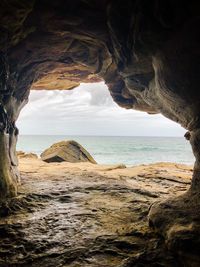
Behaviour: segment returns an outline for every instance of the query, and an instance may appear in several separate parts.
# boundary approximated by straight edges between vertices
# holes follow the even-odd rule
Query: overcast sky
[[[44,91],[31,91],[29,102],[24,108],[21,113],[17,123],[21,134],[68,135],[86,135],[137,136],[184,136],[185,130],[175,123],[167,119],[160,115],[149,115],[143,112],[123,109],[114,103],[104,83],[89,84],[82,84],[74,90],[68,91]]]

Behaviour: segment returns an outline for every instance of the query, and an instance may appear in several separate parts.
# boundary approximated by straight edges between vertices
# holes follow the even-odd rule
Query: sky
[[[143,112],[132,110],[127,110],[118,106],[112,99],[106,86],[103,82],[98,83],[88,84],[82,84],[78,87],[69,91],[50,91],[46,90],[36,91],[31,91],[28,104],[23,109],[17,122],[17,125],[20,131],[20,134],[39,135],[81,135],[114,136],[183,136],[186,130],[180,127],[181,126],[160,115],[150,115]]]

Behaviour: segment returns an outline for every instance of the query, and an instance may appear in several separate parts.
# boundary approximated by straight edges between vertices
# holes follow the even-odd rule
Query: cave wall
[[[199,266],[198,249],[190,252],[189,247],[199,248],[200,242],[200,126],[200,92],[199,88],[200,80],[200,4],[195,0],[189,1],[165,0],[57,0],[0,0],[0,7],[0,201],[6,201],[17,194],[17,189],[20,179],[17,169],[16,145],[18,133],[15,123],[23,106],[27,103],[30,90],[51,90],[55,89],[68,90],[78,86],[82,82],[96,82],[104,80],[113,99],[120,106],[129,109],[144,111],[150,114],[160,113],[181,125],[188,130],[186,137],[190,142],[196,159],[191,186],[187,192],[179,197],[160,204],[156,204],[151,207],[149,215],[149,225],[165,237],[168,247],[182,255],[183,250],[188,252],[188,262],[197,262],[191,266]]]
[[[0,199],[16,195],[19,178],[15,150],[18,132],[15,123],[22,108],[27,103],[30,89],[49,90],[58,89],[63,90],[72,89],[82,82],[95,82],[104,80],[114,101],[124,108],[145,111],[151,114],[159,113],[180,124],[189,131],[190,141],[197,159],[193,180],[193,190],[199,191],[200,153],[199,149],[200,99],[199,85],[200,81],[200,48],[199,6],[198,1],[185,1],[137,0],[128,0],[124,1],[116,0],[76,0],[72,1],[66,0],[49,1],[45,0],[2,0],[0,4],[0,142],[1,153],[0,160]]]
[[[136,109],[152,113],[161,113],[167,117],[179,123],[184,127],[190,130],[197,128],[199,108],[199,97],[198,88],[199,76],[197,72],[199,65],[199,20],[198,16],[199,6],[196,0],[180,4],[179,1],[161,1],[157,0],[151,1],[144,0],[136,1],[98,1],[92,0],[60,1],[29,1],[9,0],[0,2],[1,13],[0,26],[1,40],[0,44],[2,68],[2,75],[8,76],[4,91],[10,91],[17,100],[27,99],[29,89],[71,89],[78,86],[80,82],[95,82],[103,79],[107,84],[114,101],[123,107]],[[5,76],[1,82],[5,84]]]

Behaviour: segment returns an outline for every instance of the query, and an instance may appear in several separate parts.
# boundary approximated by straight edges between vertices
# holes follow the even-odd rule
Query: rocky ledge
[[[174,266],[199,266],[198,258],[192,257],[193,263],[186,251],[181,251],[183,256],[179,257],[181,246],[177,246],[175,251],[169,251],[163,238],[152,231],[148,226],[147,215],[150,207],[154,202],[177,196],[187,190],[191,181],[192,167],[184,165],[169,163],[160,163],[127,168],[123,165],[102,165],[87,163],[69,163],[65,162],[48,164],[39,159],[20,158],[20,169],[22,176],[22,184],[19,195],[11,205],[3,208],[8,210],[0,220],[0,267],[23,267],[27,266],[32,267],[62,267],[105,267]]]

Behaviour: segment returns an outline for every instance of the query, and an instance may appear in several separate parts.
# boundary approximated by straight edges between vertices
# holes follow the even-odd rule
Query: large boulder
[[[75,141],[71,140],[67,141],[62,141],[54,144],[43,152],[41,155],[41,159],[46,162],[62,162],[64,161],[73,163],[80,162],[90,162],[96,164],[96,162],[93,158],[80,144]]]

